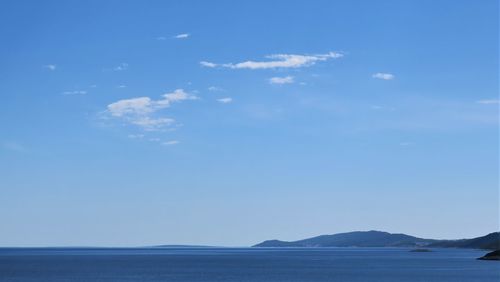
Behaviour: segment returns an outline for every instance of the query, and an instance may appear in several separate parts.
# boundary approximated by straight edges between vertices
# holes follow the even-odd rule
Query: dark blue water
[[[349,281],[358,282],[365,281],[398,282],[405,281],[420,282],[446,281],[461,282],[500,281],[500,261],[479,261],[475,259],[484,254],[484,251],[448,249],[440,249],[427,253],[417,253],[404,249],[353,248],[283,249],[218,248],[176,249],[68,249],[0,249],[0,281],[129,281],[231,281],[274,282]]]

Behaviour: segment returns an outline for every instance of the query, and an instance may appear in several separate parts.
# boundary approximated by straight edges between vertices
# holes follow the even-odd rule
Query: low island
[[[429,249],[421,248],[416,248],[418,249],[413,249],[409,251],[411,252],[433,252]]]
[[[497,250],[490,252],[485,255],[483,257],[477,258],[480,260],[500,260],[500,250]]]

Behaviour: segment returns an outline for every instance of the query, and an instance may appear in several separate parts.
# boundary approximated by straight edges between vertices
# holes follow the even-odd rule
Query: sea
[[[500,261],[482,261],[475,259],[485,254],[485,251],[461,249],[435,249],[431,252],[413,252],[406,248],[0,248],[0,281],[24,282],[33,281],[49,281],[53,282],[72,281],[170,281],[175,282],[200,281],[269,282],[311,282],[316,281],[393,282],[500,282]]]

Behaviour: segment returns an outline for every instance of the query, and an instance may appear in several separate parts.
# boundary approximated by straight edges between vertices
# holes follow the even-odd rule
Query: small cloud
[[[135,139],[142,139],[144,136],[144,134],[130,134],[129,133],[128,138]]]
[[[87,91],[77,90],[75,91],[65,91],[61,93],[64,95],[83,95],[87,94]]]
[[[201,61],[200,64],[201,65],[205,67],[213,68],[217,67],[217,64],[210,62],[205,61]]]
[[[396,77],[392,74],[388,73],[376,73],[372,75],[373,78],[385,80],[392,80]]]
[[[227,97],[223,98],[217,99],[218,102],[223,104],[227,104],[232,102],[233,100],[233,99],[229,97]]]
[[[294,78],[291,76],[287,76],[285,77],[273,77],[269,79],[269,83],[272,84],[290,84],[294,82]]]
[[[147,131],[155,131],[171,125],[175,123],[175,120],[171,118],[155,117],[151,115],[162,109],[170,107],[174,103],[178,103],[185,100],[196,100],[198,97],[186,92],[182,89],[177,89],[170,93],[163,94],[161,99],[154,100],[149,97],[140,97],[120,100],[116,102],[112,103],[107,106],[107,112],[113,117],[120,118],[129,123],[141,127]]]
[[[179,39],[185,39],[191,36],[189,35],[191,34],[185,33],[181,34],[179,34],[175,36],[174,37],[174,38]]]
[[[156,40],[163,41],[167,39],[166,37],[160,36],[156,38]]]
[[[246,61],[238,63],[217,64],[205,61],[200,62],[201,65],[207,67],[211,67],[211,68],[220,66],[221,67],[233,69],[249,69],[253,70],[258,69],[265,69],[288,68],[296,68],[312,66],[318,62],[327,60],[340,58],[344,56],[342,53],[336,52],[330,52],[325,54],[306,55],[288,54],[275,54],[266,56],[266,58],[271,60],[263,61]]]
[[[128,86],[124,85],[118,85],[117,88],[125,88]]]
[[[162,139],[158,138],[150,138],[149,141],[154,142],[158,142]]]
[[[480,100],[476,101],[476,103],[481,104],[486,104],[490,105],[495,104],[499,104],[500,102],[500,100],[496,99],[489,99],[485,100]]]
[[[208,90],[212,92],[221,92],[226,91],[223,88],[215,86],[212,86],[208,87]]]
[[[198,97],[193,95],[186,92],[182,89],[177,89],[173,91],[174,92],[164,94],[163,97],[164,97],[164,101],[162,102],[175,102],[185,100],[196,100],[199,98]],[[163,101],[158,101],[161,102]]]
[[[176,145],[180,143],[179,141],[175,140],[170,140],[172,141],[167,141],[160,144],[167,146]]]
[[[128,69],[129,65],[126,63],[121,63],[121,64],[113,68],[114,71],[123,71]]]
[[[43,66],[43,67],[51,71],[54,71],[56,69],[56,65],[50,64],[46,65]]]
[[[183,100],[194,100],[199,98],[186,92],[182,89],[177,89],[172,92],[161,95],[164,99],[154,100],[148,97],[142,97],[120,100],[108,105],[108,111],[114,116],[118,117],[131,114],[138,115],[145,115],[151,113],[160,109],[165,108],[170,106],[172,102],[179,102]]]
[[[97,85],[93,84],[94,85],[89,85],[89,88],[97,88]]]

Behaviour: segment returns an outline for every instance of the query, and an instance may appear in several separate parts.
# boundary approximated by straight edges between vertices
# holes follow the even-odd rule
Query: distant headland
[[[480,237],[469,239],[448,240],[426,239],[404,234],[398,234],[379,231],[358,231],[329,235],[323,235],[296,241],[268,240],[255,245],[252,247],[272,247],[276,248],[291,247],[408,247],[443,248],[467,248],[476,249],[495,250],[500,249],[500,232],[496,232]]]

